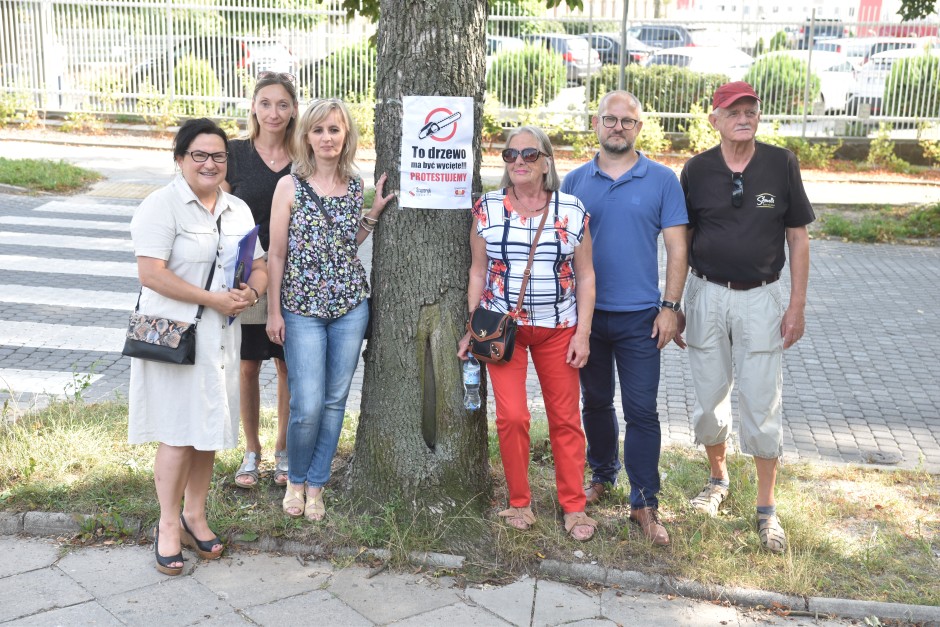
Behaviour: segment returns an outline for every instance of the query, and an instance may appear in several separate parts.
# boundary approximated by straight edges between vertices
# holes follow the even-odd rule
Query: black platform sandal
[[[158,525],[154,528],[154,547],[156,562],[156,569],[162,573],[171,576],[176,576],[181,574],[183,567],[172,567],[169,565],[176,562],[183,563],[183,559],[182,552],[172,556],[161,556],[158,549],[158,534],[159,528]]]
[[[213,546],[223,544],[217,536],[207,541],[201,541],[196,538],[189,528],[185,520],[185,516],[180,515],[181,529],[181,543],[195,551],[201,558],[208,560],[212,560],[220,558],[224,550],[224,545],[222,550],[214,552],[211,550]]]

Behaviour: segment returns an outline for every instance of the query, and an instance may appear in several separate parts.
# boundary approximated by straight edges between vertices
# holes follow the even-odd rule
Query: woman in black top
[[[293,76],[284,73],[260,72],[254,89],[250,114],[247,121],[248,139],[230,141],[228,171],[224,188],[247,203],[259,227],[259,241],[266,252],[269,245],[269,226],[273,193],[279,179],[290,173],[292,160],[291,141],[298,112],[297,93]],[[289,409],[289,393],[287,385],[287,368],[284,358],[283,347],[270,341],[265,331],[267,304],[263,300],[241,315],[242,327],[240,382],[241,419],[246,439],[246,452],[235,476],[236,486],[253,489],[258,483],[261,446],[259,435],[260,409],[260,393],[259,376],[263,360],[274,358],[277,372],[277,404],[278,426],[275,454],[274,483],[283,486],[287,481],[288,464],[286,438]]]

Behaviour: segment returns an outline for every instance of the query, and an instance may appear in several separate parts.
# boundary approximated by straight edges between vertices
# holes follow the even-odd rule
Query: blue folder
[[[250,276],[252,267],[259,228],[258,224],[239,241],[232,284],[231,282],[231,286],[238,289],[242,282],[246,284]],[[235,317],[228,317],[228,323],[230,324],[234,321]]]

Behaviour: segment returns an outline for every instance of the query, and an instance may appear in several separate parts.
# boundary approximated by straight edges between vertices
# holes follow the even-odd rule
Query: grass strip
[[[846,241],[872,243],[892,243],[901,240],[940,238],[940,204],[930,206],[914,208],[885,208],[872,210],[855,217],[832,213],[821,216],[821,231],[825,236],[841,238]]]
[[[553,467],[545,420],[532,421],[532,462],[529,473],[537,522],[528,532],[518,532],[495,520],[507,497],[492,423],[489,439],[493,506],[485,517],[459,510],[441,513],[411,511],[407,495],[370,507],[353,501],[342,485],[352,454],[357,419],[347,416],[326,497],[328,518],[320,525],[286,517],[279,508],[284,489],[272,486],[275,418],[267,412],[262,417],[263,471],[258,489],[237,489],[232,477],[240,462],[241,449],[218,453],[209,500],[210,524],[223,537],[250,541],[264,535],[330,548],[357,546],[388,549],[396,563],[403,564],[410,551],[441,551],[467,555],[466,578],[479,581],[505,581],[523,572],[534,572],[541,559],[600,564],[607,567],[685,578],[707,584],[751,587],[791,594],[932,605],[940,605],[940,477],[916,470],[884,471],[868,468],[788,463],[781,469],[777,493],[779,514],[792,546],[782,557],[761,550],[755,528],[756,478],[751,460],[741,455],[730,456],[731,491],[718,517],[710,518],[692,510],[687,501],[702,487],[708,472],[704,454],[687,448],[666,448],[661,459],[663,486],[660,509],[673,543],[666,549],[653,548],[629,522],[629,486],[624,475],[609,497],[588,512],[601,524],[594,539],[583,544],[566,537],[555,491]],[[118,520],[139,517],[147,529],[159,517],[151,472],[156,445],[133,446],[126,443],[126,405],[119,403],[87,404],[76,400],[54,404],[39,412],[0,422],[0,510],[69,512],[95,515],[101,528],[83,531],[75,540],[123,539]]]
[[[99,173],[72,165],[61,160],[57,161],[42,159],[11,159],[0,157],[0,183],[24,188],[34,191],[64,193],[78,190],[102,178]]]

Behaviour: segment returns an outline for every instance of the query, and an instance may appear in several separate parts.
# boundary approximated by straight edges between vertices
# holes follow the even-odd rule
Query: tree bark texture
[[[482,509],[489,484],[485,408],[469,413],[463,407],[463,388],[456,346],[465,329],[467,272],[470,264],[469,236],[470,210],[404,210],[393,204],[385,212],[375,234],[372,277],[374,330],[366,352],[362,406],[349,482],[354,497],[378,505],[399,497],[417,508],[445,511],[463,507],[472,500]],[[401,189],[399,168],[402,130],[402,98],[409,95],[469,97],[474,98],[473,191],[480,192],[480,134],[484,88],[486,0],[382,0],[377,40],[376,175],[389,174],[387,189]]]

